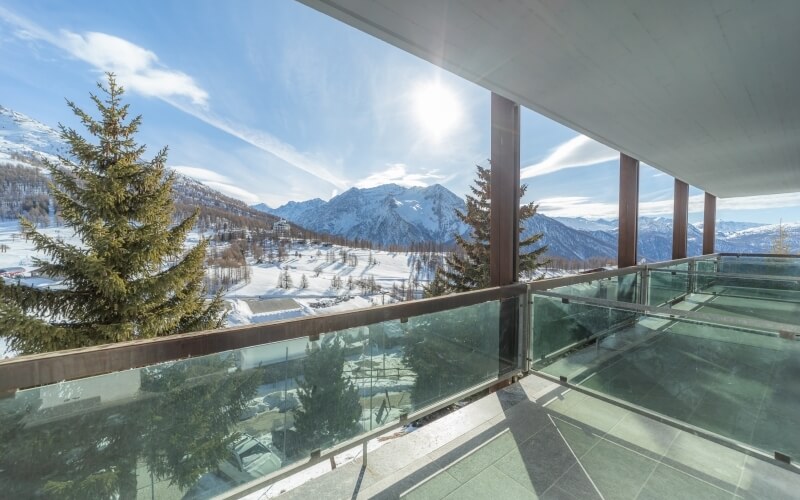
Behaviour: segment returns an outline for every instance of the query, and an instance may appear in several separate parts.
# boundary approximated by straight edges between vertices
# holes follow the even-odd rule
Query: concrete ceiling
[[[301,2],[504,96],[708,192],[725,197],[800,191],[800,0],[312,0]]]

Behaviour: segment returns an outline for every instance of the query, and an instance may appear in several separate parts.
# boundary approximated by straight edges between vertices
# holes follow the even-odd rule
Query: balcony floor
[[[795,498],[800,485],[800,474],[739,452],[596,399],[561,387],[535,376],[529,376],[517,383],[440,419],[369,454],[367,467],[357,460],[281,495],[280,499],[335,498],[471,499],[500,498],[506,499],[667,498]]]

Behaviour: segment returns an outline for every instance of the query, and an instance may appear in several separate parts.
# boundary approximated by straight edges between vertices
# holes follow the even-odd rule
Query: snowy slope
[[[66,146],[61,140],[56,130],[25,115],[7,108],[0,105],[0,161],[15,163],[21,161],[27,164],[26,159],[33,159],[35,163],[45,159],[55,160],[56,155],[66,152]]]
[[[754,253],[769,253],[772,249],[773,244],[777,239],[779,235],[779,227],[782,225],[774,224],[772,225],[766,225],[744,229],[727,234],[724,240],[731,246],[732,250],[726,250],[731,252]],[[800,223],[795,222],[791,223],[783,223],[782,227],[784,234],[785,242],[788,246],[791,252],[796,253],[800,252]]]
[[[539,243],[524,250],[529,251],[539,247],[543,244],[548,246],[547,255],[561,257],[574,260],[583,260],[594,257],[616,257],[616,238],[607,239],[598,234],[574,229],[552,218],[537,213],[533,218],[528,221],[522,234],[521,241],[536,233],[544,233]]]

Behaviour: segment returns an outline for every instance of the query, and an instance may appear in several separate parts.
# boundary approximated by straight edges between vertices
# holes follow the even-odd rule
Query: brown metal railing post
[[[672,251],[672,260],[686,258],[687,254],[687,241],[689,190],[688,184],[676,178],[674,186],[673,234]]]
[[[716,196],[706,192],[705,194],[704,207],[703,245],[702,253],[705,255],[713,254],[715,247],[715,230],[716,208]]]
[[[490,219],[490,286],[501,286],[518,281],[518,245],[519,237],[518,230],[520,171],[520,127],[519,106],[514,102],[492,92],[491,99],[491,166]]]
[[[491,93],[491,174],[490,197],[490,256],[489,260],[490,274],[489,281],[491,286],[499,286],[517,282],[519,273],[518,267],[519,233],[518,229],[520,174],[520,117],[518,104],[502,96]],[[498,334],[498,369],[500,373],[518,363],[519,342],[521,331],[519,327],[517,299],[500,300]]]
[[[619,228],[618,251],[618,268],[634,266],[637,262],[638,215],[639,193],[639,161],[623,153],[620,153],[620,178],[619,201]]]

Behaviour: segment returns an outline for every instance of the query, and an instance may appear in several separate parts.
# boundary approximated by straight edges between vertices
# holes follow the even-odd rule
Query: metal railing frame
[[[799,257],[764,254],[741,254],[719,253],[650,264],[504,286],[416,301],[345,312],[286,320],[263,324],[186,334],[13,358],[0,361],[0,397],[12,395],[17,390],[143,367],[161,363],[306,337],[314,338],[320,335],[373,324],[451,310],[487,302],[518,298],[517,346],[518,352],[516,368],[434,404],[323,451],[306,460],[292,465],[224,493],[220,498],[236,498],[258,490],[273,482],[297,472],[433,412],[531,370],[530,350],[534,335],[524,334],[532,330],[531,305],[535,294],[595,306],[625,310],[664,318],[717,324],[772,336],[800,337],[800,329],[796,325],[736,318],[721,319],[718,315],[647,306],[649,271],[687,263],[693,272],[696,261],[715,260],[728,256],[767,257]],[[637,304],[550,292],[554,288],[623,276],[637,273],[640,278]],[[637,408],[642,413],[652,417],[652,412]],[[565,381],[560,381],[564,385],[582,391]],[[675,426],[691,427],[686,424],[670,422]]]
[[[305,317],[247,326],[184,334],[18,357],[0,361],[0,396],[12,394],[19,390],[153,365],[161,363],[306,337],[310,337],[373,324],[451,310],[491,301],[526,296],[527,285],[515,284],[434,298],[331,314]]]

